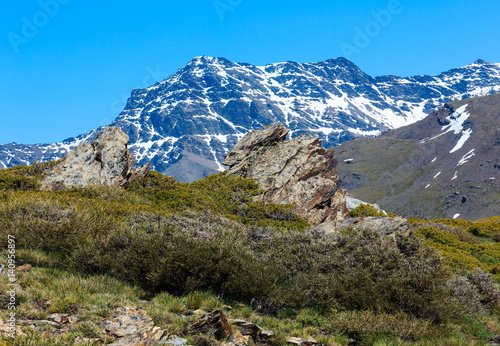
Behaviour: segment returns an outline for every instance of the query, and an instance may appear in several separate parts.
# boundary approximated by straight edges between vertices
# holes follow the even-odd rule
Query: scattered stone
[[[102,131],[92,143],[84,143],[80,145],[68,154],[60,164],[56,166],[42,182],[40,190],[52,190],[54,191],[63,190],[71,186],[78,187],[83,187],[96,184],[101,184],[109,186],[119,186],[125,188],[129,185],[132,180],[148,175],[149,169],[149,164],[133,169],[135,161],[127,146],[129,142],[129,138],[127,134],[117,127],[107,127]]]
[[[58,323],[69,323],[68,315],[66,314],[52,314],[50,317],[51,320]]]
[[[16,271],[21,272],[28,272],[32,266],[33,265],[28,264],[24,264],[26,265],[23,265],[16,267]]]
[[[75,324],[78,320],[77,316],[75,315],[64,314],[60,314],[56,313],[57,314],[52,314],[49,319],[57,323],[64,324]]]
[[[177,338],[173,339],[164,341],[159,341],[155,343],[157,344],[161,344],[177,346],[183,346],[187,345],[187,340],[182,338]]]
[[[77,344],[82,343],[89,344],[101,343],[101,340],[98,338],[87,338],[80,336],[79,336],[73,340]]]
[[[119,307],[114,310],[110,316],[105,319],[102,323],[103,328],[108,334],[117,338],[111,345],[150,345],[156,343],[164,343],[168,341],[180,340],[173,343],[177,345],[183,345],[184,340],[177,337],[158,327],[155,327],[151,317],[142,309],[135,307]]]
[[[253,341],[250,335],[244,335],[238,330],[236,330],[229,338],[226,342],[222,343],[222,346],[244,346],[253,344]]]
[[[18,325],[13,326],[14,330],[11,329],[11,327],[10,323],[7,323],[0,319],[0,333],[3,333],[10,334],[14,331],[15,335],[20,336],[25,335],[25,334]]]
[[[172,335],[158,327],[153,327],[153,328],[142,332],[128,335],[125,336],[116,340],[111,345],[115,346],[116,345],[139,346],[157,344],[166,344],[175,345],[179,346],[186,345],[187,340],[178,338],[177,336]]]
[[[201,317],[191,325],[188,329],[191,334],[197,334],[214,335],[218,339],[225,339],[232,335],[232,328],[227,319],[222,309],[220,309],[213,312],[206,314]]]
[[[54,321],[42,320],[21,320],[20,319],[19,324],[29,326],[46,326],[46,325],[59,329],[66,327]]]
[[[309,346],[318,344],[318,343],[314,338],[310,337],[308,339],[304,339],[295,337],[291,337],[287,339],[287,341],[288,343],[302,346]]]
[[[337,163],[333,156],[333,151],[323,148],[319,138],[306,134],[302,134],[290,140],[285,140],[289,131],[281,124],[272,124],[246,134],[226,157],[223,164],[230,167],[227,173],[254,179],[264,191],[256,200],[266,203],[283,204],[283,203],[295,205],[295,212],[308,220],[310,224],[316,225],[326,221],[341,220],[348,216],[344,191],[339,188],[340,184],[336,169]]]
[[[249,336],[254,343],[266,343],[269,337],[273,336],[274,332],[266,330],[250,322],[243,320],[239,319],[230,320],[230,322],[235,325],[237,330],[244,336]]]
[[[411,235],[412,231],[409,223],[407,219],[399,217],[364,217],[360,218],[352,218],[330,223],[324,223],[315,227],[314,230],[324,231],[326,235],[336,234],[343,229],[350,228],[357,230],[364,229],[376,230],[383,235],[389,236],[393,236],[397,234],[406,235]]]
[[[110,334],[117,337],[121,337],[141,332],[153,328],[154,324],[150,316],[142,309],[133,307],[121,307],[114,310],[110,317],[107,317],[102,323],[105,330]]]

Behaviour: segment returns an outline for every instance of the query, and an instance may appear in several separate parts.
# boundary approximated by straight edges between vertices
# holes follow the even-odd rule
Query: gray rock
[[[222,309],[220,309],[204,315],[197,319],[194,323],[189,326],[188,330],[191,335],[199,334],[203,334],[208,336],[212,335],[219,339],[227,338],[232,335],[233,331],[231,326],[229,323],[227,318]]]
[[[135,161],[127,146],[130,138],[120,129],[116,127],[108,127],[103,130],[92,143],[84,143],[80,145],[68,154],[60,164],[56,166],[42,182],[40,190],[51,190],[55,191],[65,189],[69,187],[83,187],[96,184],[111,186],[127,187],[131,181],[140,177],[148,175],[149,169],[149,164],[133,169]]]
[[[318,344],[318,343],[314,338],[310,337],[306,339],[295,337],[290,337],[287,339],[287,343],[303,346],[309,346]]]
[[[281,204],[285,203],[294,204],[296,212],[314,225],[327,221],[341,220],[347,216],[347,211],[344,191],[339,188],[339,181],[336,168],[337,162],[333,156],[333,152],[322,147],[319,138],[311,135],[303,134],[289,140],[285,140],[289,131],[281,124],[275,123],[246,134],[242,139],[226,157],[223,164],[230,167],[227,173],[254,179],[264,191],[256,200],[266,203]]]
[[[75,315],[73,315],[56,313],[50,316],[50,320],[62,324],[70,323],[71,324],[75,324],[77,321],[78,323],[78,317]]]
[[[143,310],[136,307],[119,307],[113,311],[111,315],[102,321],[102,326],[108,334],[117,338],[112,345],[149,345],[157,343],[165,343],[166,341],[181,340],[174,345],[186,344],[181,339],[174,335],[169,334],[168,332],[158,327],[155,327],[152,318]]]
[[[253,323],[243,320],[239,319],[230,320],[230,323],[236,326],[236,330],[240,333],[235,335],[232,341],[235,344],[243,344],[251,339],[254,343],[259,344],[264,344],[267,342],[268,338],[274,335],[273,331],[266,330]]]

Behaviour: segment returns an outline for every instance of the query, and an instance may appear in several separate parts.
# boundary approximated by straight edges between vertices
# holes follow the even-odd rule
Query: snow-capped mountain
[[[341,58],[315,63],[284,62],[262,66],[231,62],[223,58],[202,57],[195,58],[169,78],[146,89],[133,90],[124,110],[110,125],[122,128],[130,137],[130,149],[140,164],[151,162],[152,168],[183,181],[192,181],[225,168],[221,164],[226,153],[249,131],[273,122],[283,122],[292,132],[292,136],[307,132],[321,136],[324,147],[330,147],[357,137],[371,137],[379,135],[384,131],[411,124],[422,119],[434,109],[449,101],[500,92],[500,65],[478,60],[472,64],[445,72],[437,76],[415,76],[407,78],[393,76],[371,77],[347,59]],[[32,145],[12,144],[0,145],[0,168],[60,158],[81,142],[93,139],[100,129],[54,144],[40,144]]]

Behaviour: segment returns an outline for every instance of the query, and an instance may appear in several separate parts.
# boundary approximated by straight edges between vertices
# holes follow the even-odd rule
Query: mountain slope
[[[500,65],[479,60],[470,65],[443,73],[438,76],[417,76],[406,78],[392,76],[370,77],[351,62],[342,58],[307,64],[288,62],[273,64],[259,67],[243,63],[234,63],[222,58],[197,57],[167,79],[148,88],[133,91],[124,110],[110,125],[122,128],[131,138],[130,149],[140,164],[152,161],[152,168],[183,181],[192,181],[223,169],[222,162],[224,157],[245,133],[273,122],[281,122],[291,129],[292,136],[307,132],[320,136],[325,147],[331,147],[357,137],[371,137],[379,135],[384,131],[410,124],[422,119],[432,110],[444,102],[500,92]],[[93,132],[55,144],[33,145],[9,144],[0,146],[0,167],[57,159],[81,142],[93,139],[98,131]]]
[[[343,187],[356,197],[374,203],[378,203],[382,208],[405,216],[422,217],[457,217],[474,220],[500,214],[500,94],[496,94],[448,103],[424,119],[414,124],[387,132],[376,138],[361,138],[343,144],[335,149],[335,155],[339,162],[338,168]]]

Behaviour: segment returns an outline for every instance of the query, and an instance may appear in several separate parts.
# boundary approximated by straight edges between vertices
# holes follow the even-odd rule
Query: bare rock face
[[[322,147],[319,138],[304,133],[290,140],[285,140],[289,130],[277,123],[265,126],[259,130],[251,132],[244,136],[226,157],[223,164],[230,167],[228,173],[254,179],[265,192],[255,199],[267,203],[282,204],[287,203],[295,205],[297,213],[308,220],[313,225],[328,221],[341,220],[348,216],[348,211],[346,207],[345,192],[339,188],[339,181],[336,168],[337,162],[333,156],[333,152]]]
[[[54,168],[46,178],[42,181],[41,190],[51,190],[55,191],[65,189],[69,187],[84,187],[89,185],[100,184],[110,186],[114,186],[127,187],[131,181],[140,177],[146,176],[149,171],[149,164],[133,169],[135,161],[127,146],[130,138],[120,129],[116,127],[108,127],[103,130],[92,143],[84,143],[80,145],[68,154],[61,163]]]

